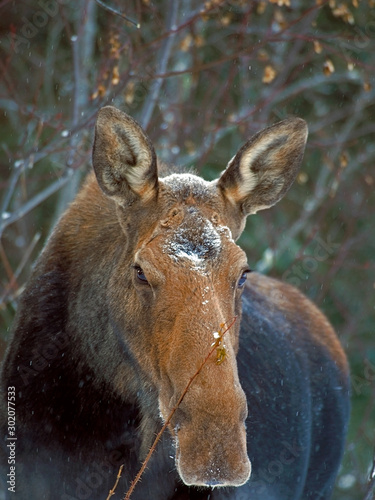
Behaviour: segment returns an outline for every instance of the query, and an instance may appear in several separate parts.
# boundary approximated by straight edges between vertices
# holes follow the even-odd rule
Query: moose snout
[[[251,473],[251,464],[247,454],[247,446],[245,422],[247,415],[247,400],[239,380],[236,359],[236,354],[232,339],[228,333],[225,344],[225,359],[219,360],[214,356],[207,358],[203,365],[199,363],[205,340],[209,348],[213,338],[205,332],[196,335],[194,343],[190,331],[188,335],[178,335],[178,339],[189,339],[190,355],[187,360],[185,342],[170,345],[159,394],[159,409],[165,421],[173,410],[169,428],[175,443],[176,468],[183,482],[189,486],[240,486],[248,481]],[[192,360],[197,359],[197,370],[194,375],[195,366]]]
[[[177,434],[176,443],[176,464],[180,477],[187,486],[240,486],[248,481],[251,473],[251,464],[247,455],[245,426],[243,424],[234,429],[225,428],[212,430],[207,428],[203,431],[182,426]]]
[[[247,406],[246,399],[241,387],[237,386],[232,389],[226,400],[222,399],[212,398],[206,392],[206,397],[197,398],[198,394],[202,396],[200,388],[196,387],[181,405],[180,412],[177,412],[174,428],[176,449],[176,466],[181,478],[186,485],[203,486],[239,486],[247,482],[251,473],[251,464],[247,454],[245,421],[247,414]]]

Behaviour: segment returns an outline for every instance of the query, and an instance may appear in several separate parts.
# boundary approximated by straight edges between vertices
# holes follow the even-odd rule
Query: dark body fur
[[[92,175],[83,189],[59,223],[40,259],[21,299],[13,335],[3,366],[1,380],[1,488],[9,498],[20,500],[69,500],[77,499],[104,500],[113,486],[120,465],[124,464],[123,474],[113,499],[123,498],[161,424],[157,390],[149,374],[149,360],[142,367],[137,356],[137,340],[148,333],[155,321],[151,307],[137,311],[137,305],[128,310],[129,326],[119,321],[121,311],[134,291],[125,263],[132,252],[130,241],[120,224],[115,202],[103,195]],[[335,335],[324,316],[296,289],[252,272],[244,289],[239,350],[237,360],[239,379],[248,403],[247,432],[247,452],[253,467],[250,480],[242,486],[210,489],[185,486],[173,462],[176,451],[169,432],[165,432],[144,475],[132,495],[132,500],[236,499],[240,500],[324,500],[330,497],[342,454],[349,413],[349,385],[347,364]],[[16,495],[8,491],[7,392],[10,386],[16,389]],[[219,376],[216,385],[218,404],[224,408],[228,394]],[[184,189],[184,203],[190,203],[191,191]],[[208,438],[220,442],[224,436],[219,433]],[[168,309],[162,311],[160,322],[167,321]],[[195,363],[186,350],[187,366]],[[202,197],[202,207],[210,202]]]

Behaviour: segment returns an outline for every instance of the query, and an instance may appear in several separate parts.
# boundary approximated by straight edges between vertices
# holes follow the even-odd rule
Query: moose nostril
[[[218,480],[213,479],[211,480],[206,482],[205,485],[205,486],[210,487],[218,486],[223,484],[223,482]]]

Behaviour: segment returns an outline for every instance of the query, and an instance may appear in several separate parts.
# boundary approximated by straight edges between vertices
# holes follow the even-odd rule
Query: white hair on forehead
[[[206,261],[217,256],[221,249],[221,236],[211,221],[202,217],[198,212],[190,215],[188,222],[184,221],[173,233],[165,245],[165,251],[175,262],[185,259],[190,261],[193,266],[201,268],[205,265]]]

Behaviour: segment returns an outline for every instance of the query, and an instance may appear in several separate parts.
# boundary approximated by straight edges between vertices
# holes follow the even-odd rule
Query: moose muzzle
[[[250,478],[251,466],[246,449],[246,434],[244,422],[230,427],[224,418],[220,420],[214,416],[206,414],[201,416],[200,422],[183,425],[177,433],[176,440],[176,464],[180,477],[186,485],[207,486],[241,486]]]
[[[245,395],[239,383],[235,357],[232,350],[232,356],[219,366],[211,359],[191,385],[173,418],[170,427],[175,440],[176,452],[176,466],[181,478],[186,485],[205,486],[239,486],[243,484],[250,478],[251,466],[247,453],[245,420],[247,416],[247,404]],[[162,414],[166,413],[166,408],[159,401]]]

